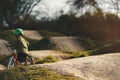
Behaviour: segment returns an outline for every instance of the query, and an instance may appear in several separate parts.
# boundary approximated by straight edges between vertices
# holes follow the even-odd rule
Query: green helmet
[[[15,35],[23,35],[24,34],[22,29],[20,28],[18,28],[14,30],[13,33]]]

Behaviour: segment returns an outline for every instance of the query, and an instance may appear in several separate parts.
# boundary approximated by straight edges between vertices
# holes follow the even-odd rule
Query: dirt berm
[[[30,39],[37,40],[41,40],[42,38],[42,37],[39,33],[39,32],[32,30],[24,30],[24,36]]]
[[[34,66],[43,67],[44,67],[54,71],[57,73],[59,73],[65,75],[70,75],[82,78],[84,80],[120,80],[120,53],[110,53],[112,54],[108,54],[97,56],[93,56],[81,58],[72,59],[58,62],[54,63],[46,64],[39,64]]]

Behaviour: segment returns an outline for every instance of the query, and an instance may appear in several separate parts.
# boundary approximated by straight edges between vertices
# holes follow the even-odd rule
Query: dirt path
[[[107,54],[98,56],[94,56],[82,58],[78,58],[69,60],[62,61],[54,63],[46,64],[41,64],[43,65],[39,64],[34,66],[38,66],[42,67],[47,68],[54,71],[54,72],[59,73],[65,75],[70,75],[83,78],[83,79],[88,80],[120,80],[120,66],[119,68],[120,64],[120,53],[115,53],[111,54]]]
[[[36,58],[40,58],[49,56],[53,56],[59,59],[59,60],[63,60],[61,59],[70,55],[68,54],[63,54],[63,53],[59,51],[47,50],[41,50],[37,51],[29,51],[30,55],[31,55]]]

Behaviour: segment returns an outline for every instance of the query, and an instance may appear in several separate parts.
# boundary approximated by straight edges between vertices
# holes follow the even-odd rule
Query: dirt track
[[[43,67],[44,67],[52,70],[56,72],[56,73],[60,73],[64,75],[70,75],[83,78],[83,79],[88,80],[120,80],[120,53],[111,53],[113,54],[108,54],[97,56],[92,56],[83,58],[79,58],[68,60],[58,62],[54,63],[46,64],[39,64],[34,66]],[[68,37],[70,38],[63,37],[63,38],[54,37],[50,39],[56,44],[58,44],[58,49],[63,48],[65,50],[67,49],[71,50],[76,49],[76,50],[79,48],[74,48],[74,46],[72,45],[79,46],[78,42],[76,42],[75,38],[71,37],[73,38]],[[8,49],[7,47],[6,49],[6,45],[8,44],[8,42],[4,40],[0,40],[0,55],[9,55],[10,53]],[[51,54],[57,56],[61,56],[59,53],[59,55],[52,51],[48,50],[47,51],[45,50],[46,51],[40,52],[42,53],[35,51],[31,51],[32,55],[37,57],[40,56],[45,56]],[[4,66],[0,65],[0,70],[3,70],[4,68]],[[33,39],[33,36],[37,35],[38,33],[35,32],[32,37]],[[41,38],[40,35],[38,35],[39,37],[40,38],[36,40],[42,39]],[[31,36],[28,32],[27,36],[29,34]],[[82,49],[83,48],[79,49],[82,50]],[[74,43],[75,42],[77,43]],[[68,48],[69,47],[71,48]]]
[[[59,37],[61,36],[57,37],[50,37],[50,41],[51,43],[45,45],[49,46],[49,44],[54,44],[54,46],[55,44],[54,49],[58,50],[67,51],[81,51],[85,50],[85,46],[84,46],[80,43],[83,43],[78,40],[79,38],[80,37],[69,36],[65,36]],[[39,33],[39,32],[32,30],[24,30],[24,36],[30,39],[39,40],[43,39],[43,38]],[[85,41],[86,45],[88,45],[87,42],[86,43]]]
[[[65,75],[70,75],[83,78],[85,80],[120,80],[120,66],[119,68],[120,64],[120,53],[111,53],[113,54],[109,54],[98,56],[94,56],[82,58],[80,58],[68,60],[63,61],[49,64],[45,64],[41,65],[42,64],[35,65],[37,66],[44,67],[54,71],[54,72],[59,73]]]

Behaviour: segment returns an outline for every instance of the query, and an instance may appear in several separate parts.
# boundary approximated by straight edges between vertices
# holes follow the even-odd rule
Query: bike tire
[[[7,69],[8,67],[8,69],[16,67],[15,66],[15,62],[13,57],[11,57],[8,63]]]

